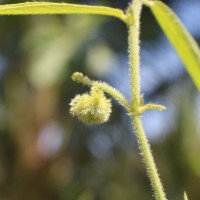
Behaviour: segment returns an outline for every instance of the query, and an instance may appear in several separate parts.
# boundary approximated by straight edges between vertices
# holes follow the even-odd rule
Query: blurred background
[[[151,189],[139,153],[129,118],[122,107],[113,100],[113,111],[109,123],[97,126],[87,126],[69,115],[69,103],[75,95],[88,91],[87,87],[75,84],[70,78],[71,74],[76,71],[86,74],[93,79],[103,80],[117,88],[129,98],[128,62],[127,51],[127,27],[117,19],[110,17],[79,15],[56,15],[54,16],[0,16],[0,200],[7,200],[134,200],[153,200]],[[176,53],[163,34],[148,8],[144,8],[142,13],[141,54],[141,84],[146,102],[153,102],[165,105],[168,109],[162,112],[156,111],[148,111],[143,116],[144,127],[149,138],[158,168],[169,199],[174,200],[182,199],[183,191],[186,190],[190,200],[200,200],[200,95],[195,88]],[[196,40],[200,42],[200,0],[166,0],[165,2],[176,12]],[[130,1],[127,0],[63,0],[65,2],[95,5],[105,5],[125,9]],[[1,0],[0,4],[24,2],[16,0]]]

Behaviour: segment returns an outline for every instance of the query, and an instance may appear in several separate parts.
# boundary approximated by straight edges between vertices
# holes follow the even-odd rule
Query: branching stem
[[[91,80],[91,79],[79,72],[74,72],[72,76],[72,80],[78,83],[82,83],[82,84],[90,87],[93,86],[97,87],[103,91],[107,93],[113,97],[115,99],[129,112],[130,106],[129,102],[126,99],[123,94],[122,94],[116,89],[104,82],[96,81]]]
[[[140,75],[139,71],[140,63],[140,44],[139,40],[140,32],[140,18],[142,7],[142,0],[134,0],[132,4],[129,8],[127,14],[129,17],[129,22],[130,22],[128,26],[129,30],[129,37],[128,41],[129,45],[130,72],[131,95],[132,99],[131,111],[129,113],[131,117],[133,124],[138,143],[143,159],[147,172],[149,178],[156,198],[158,200],[166,200],[166,198],[162,184],[160,179],[158,173],[149,144],[142,125],[141,116],[140,116],[145,110],[153,108],[154,109],[156,108],[161,110],[165,108],[159,105],[149,104],[141,107],[140,102],[141,97],[140,90]]]

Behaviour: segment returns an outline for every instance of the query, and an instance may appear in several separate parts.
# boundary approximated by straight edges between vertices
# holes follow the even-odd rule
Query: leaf
[[[184,200],[188,200],[188,198],[186,192],[184,192]]]
[[[189,74],[190,75],[199,91],[200,91],[200,50],[197,44],[193,38],[184,26],[176,15],[170,8],[160,1],[155,1],[143,0],[144,4],[150,7],[151,10],[159,24],[168,38],[169,40],[175,48],[180,57],[185,65],[186,68]]]
[[[87,14],[106,15],[116,17],[127,23],[127,18],[125,14],[124,14],[122,10],[108,7],[100,6],[92,6],[75,4],[63,3],[40,2],[27,2],[25,3],[24,3],[0,5],[0,15],[23,15],[52,14]]]

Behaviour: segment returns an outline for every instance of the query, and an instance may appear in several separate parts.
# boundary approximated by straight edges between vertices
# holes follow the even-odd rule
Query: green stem
[[[82,83],[82,84],[90,87],[94,86],[97,87],[103,91],[107,93],[113,97],[115,99],[129,112],[130,105],[128,101],[126,99],[123,94],[116,89],[104,82],[94,81],[89,78],[88,77],[83,75],[83,74],[79,72],[74,72],[72,76],[72,80],[78,83]]]
[[[156,200],[166,200],[166,196],[160,179],[158,173],[151,151],[150,146],[147,139],[142,125],[140,107],[141,109],[140,101],[141,97],[140,90],[140,75],[139,71],[140,61],[140,46],[139,42],[140,30],[140,19],[142,7],[142,0],[134,0],[132,4],[129,8],[127,14],[129,17],[129,26],[128,24],[129,32],[129,40],[128,38],[129,46],[130,71],[131,96],[132,100],[130,115],[133,123],[139,147],[147,172],[147,174],[150,180],[155,196]]]
[[[164,190],[160,179],[158,173],[150,147],[142,125],[141,118],[140,116],[136,115],[135,116],[131,116],[132,121],[134,126],[134,128],[136,135],[138,143],[143,159],[147,172],[147,174],[150,180],[155,196],[156,199],[159,200],[166,200],[166,198]]]
[[[140,17],[142,8],[142,4],[141,0],[135,0],[129,8],[128,11],[129,21],[130,23],[128,27],[129,29],[129,35],[128,40],[129,46],[129,50],[130,70],[130,78],[131,90],[131,94],[133,109],[136,113],[138,111],[135,109],[139,108],[140,100],[140,78],[139,73],[140,59],[139,55],[140,51],[139,37],[140,33]]]
[[[116,89],[104,82],[100,82],[96,81],[93,84],[93,86],[95,86],[99,88],[105,92],[109,94],[116,100],[128,111],[129,111],[130,105],[128,101],[126,99],[123,94]]]

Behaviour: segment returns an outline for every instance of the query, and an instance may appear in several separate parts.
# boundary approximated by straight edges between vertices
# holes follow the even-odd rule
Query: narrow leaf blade
[[[199,91],[200,91],[200,50],[196,42],[184,26],[176,15],[170,8],[160,1],[147,1],[145,0],[144,3],[148,6],[149,6],[157,21],[169,40],[172,44],[176,50],[185,65],[186,69],[188,72]]]
[[[106,15],[116,17],[127,23],[127,18],[125,14],[124,14],[122,10],[103,6],[92,6],[75,4],[63,3],[40,2],[39,2],[28,2],[24,3],[0,5],[0,15],[23,15],[52,14],[89,14]]]
[[[184,192],[184,200],[188,200],[188,198],[186,192]]]

